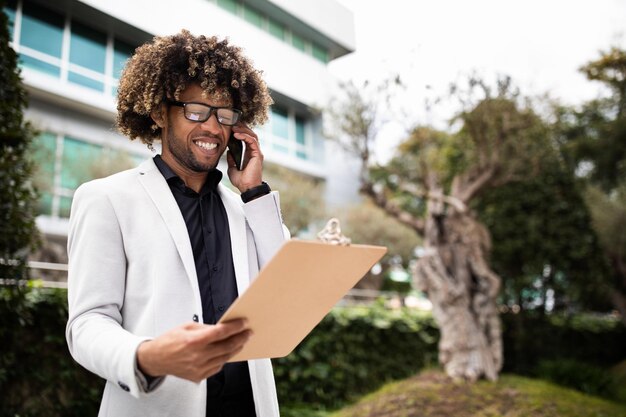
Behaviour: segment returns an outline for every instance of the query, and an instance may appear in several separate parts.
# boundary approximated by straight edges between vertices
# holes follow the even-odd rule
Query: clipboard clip
[[[318,240],[324,243],[334,245],[345,246],[349,246],[352,240],[341,233],[340,223],[337,218],[331,218],[326,225],[317,235]]]

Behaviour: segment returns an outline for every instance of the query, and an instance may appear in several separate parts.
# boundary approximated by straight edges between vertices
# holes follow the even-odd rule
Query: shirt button
[[[212,233],[212,229],[208,229],[207,231],[210,235]]]
[[[192,318],[192,319],[194,322],[198,322],[199,320],[199,319],[198,315],[194,314]]]
[[[219,306],[218,309],[220,312],[224,311],[225,307],[223,306]]]
[[[215,273],[218,269],[215,265],[212,269]]]

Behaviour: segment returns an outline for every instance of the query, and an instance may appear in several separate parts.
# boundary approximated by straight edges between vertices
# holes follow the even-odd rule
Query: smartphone
[[[232,155],[235,161],[238,170],[242,170],[244,166],[245,142],[234,137],[234,133],[231,134],[228,144],[228,148]]]

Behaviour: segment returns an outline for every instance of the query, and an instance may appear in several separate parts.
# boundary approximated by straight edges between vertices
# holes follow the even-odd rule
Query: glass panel
[[[8,22],[9,38],[11,40],[13,40],[13,34],[15,17],[16,9],[16,1],[14,0],[13,1],[9,0],[3,10],[5,14],[6,14],[8,18]]]
[[[37,204],[36,211],[37,209],[36,215],[52,215],[52,205],[53,195],[48,192],[41,192],[40,190],[39,200]]]
[[[113,77],[119,80],[119,78],[127,60],[130,58],[134,51],[134,47],[119,40],[115,38],[114,42],[113,65]]]
[[[275,150],[284,153],[288,153],[288,147],[284,145],[282,145],[278,143],[274,143],[272,147]]]
[[[305,119],[301,117],[297,116],[295,117],[296,129],[296,142],[303,145],[305,144]]]
[[[238,13],[237,12],[237,4],[236,0],[217,0],[217,4],[224,9],[234,14]]]
[[[60,77],[60,69],[58,66],[47,63],[23,54],[20,54],[20,62],[24,67],[33,69],[53,76]]]
[[[104,91],[104,83],[82,75],[78,74],[74,72],[69,72],[68,77],[68,81],[102,92]]]
[[[260,28],[263,26],[263,18],[261,13],[254,9],[244,4],[243,13],[244,19],[250,23]]]
[[[313,57],[314,57],[320,61],[326,63],[328,62],[328,54],[327,50],[320,46],[314,43],[312,45],[312,53]]]
[[[305,146],[305,119],[296,115],[295,121],[296,123],[296,142],[300,145]],[[306,152],[299,147],[296,152],[297,157],[304,159],[308,159]]]
[[[68,218],[70,214],[70,210],[71,206],[72,198],[63,196],[61,197],[60,198],[59,213],[59,217]]]
[[[287,111],[281,108],[277,107],[273,107],[271,113],[272,111],[272,133],[277,136],[287,139],[288,137],[288,115]]]
[[[285,29],[286,29],[282,24],[271,19],[268,19],[269,25],[269,33],[273,35],[282,40],[286,39],[285,38]]]
[[[63,35],[64,20],[63,16],[26,1],[23,5],[23,13],[20,44],[55,57],[61,58]]]
[[[44,132],[33,139],[31,154],[34,166],[33,179],[34,184],[40,195],[38,207],[38,214],[51,214],[52,204],[52,195],[54,191],[55,164],[56,160],[56,135],[48,132]]]
[[[106,46],[106,35],[81,24],[77,22],[72,22],[71,38],[70,45],[70,62],[91,70],[104,74],[105,70]]]
[[[296,48],[304,52],[306,50],[305,43],[304,39],[298,35],[294,33],[292,33],[292,45]]]
[[[102,154],[102,147],[69,137],[64,137],[61,177],[61,186],[64,188],[75,189],[82,183],[94,178],[94,171]]]

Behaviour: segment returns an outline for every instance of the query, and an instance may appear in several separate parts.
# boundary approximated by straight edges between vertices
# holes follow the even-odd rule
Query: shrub
[[[616,318],[581,314],[574,316],[551,315],[545,316],[527,313],[523,314],[501,314],[504,328],[503,336],[504,352],[504,371],[527,375],[531,375],[540,361],[568,359],[602,368],[607,369],[624,359],[626,354],[626,327]]]
[[[66,292],[62,290],[42,289],[20,289],[13,287],[0,287],[0,339],[2,343],[0,356],[0,416],[64,416],[73,417],[97,415],[101,394],[104,384],[102,380],[76,364],[69,354],[65,341],[64,334],[67,317]]]
[[[338,308],[325,318],[292,354],[274,362],[280,404],[305,404],[306,408],[320,408],[338,405],[355,396],[373,389],[387,380],[401,378],[414,373],[425,364],[436,359],[437,333],[432,318],[407,311],[387,311],[379,306],[373,309],[359,308]],[[69,354],[64,337],[67,316],[66,291],[37,288],[31,283],[31,288],[0,287],[0,383],[0,416],[78,416],[97,415],[104,381],[76,364]]]
[[[438,333],[431,315],[405,309],[392,311],[384,309],[380,304],[372,308],[338,308],[332,311],[297,348],[293,353],[284,358],[274,360],[279,400],[286,404],[308,404],[315,407],[336,407],[376,388],[387,381],[406,377],[415,373],[425,366],[436,361]]]
[[[535,369],[534,374],[541,379],[545,379],[560,385],[572,388],[591,395],[601,396],[607,398],[615,399],[616,387],[616,382],[612,374],[601,368],[573,360],[569,359],[561,359],[559,360],[547,360],[541,361]]]

